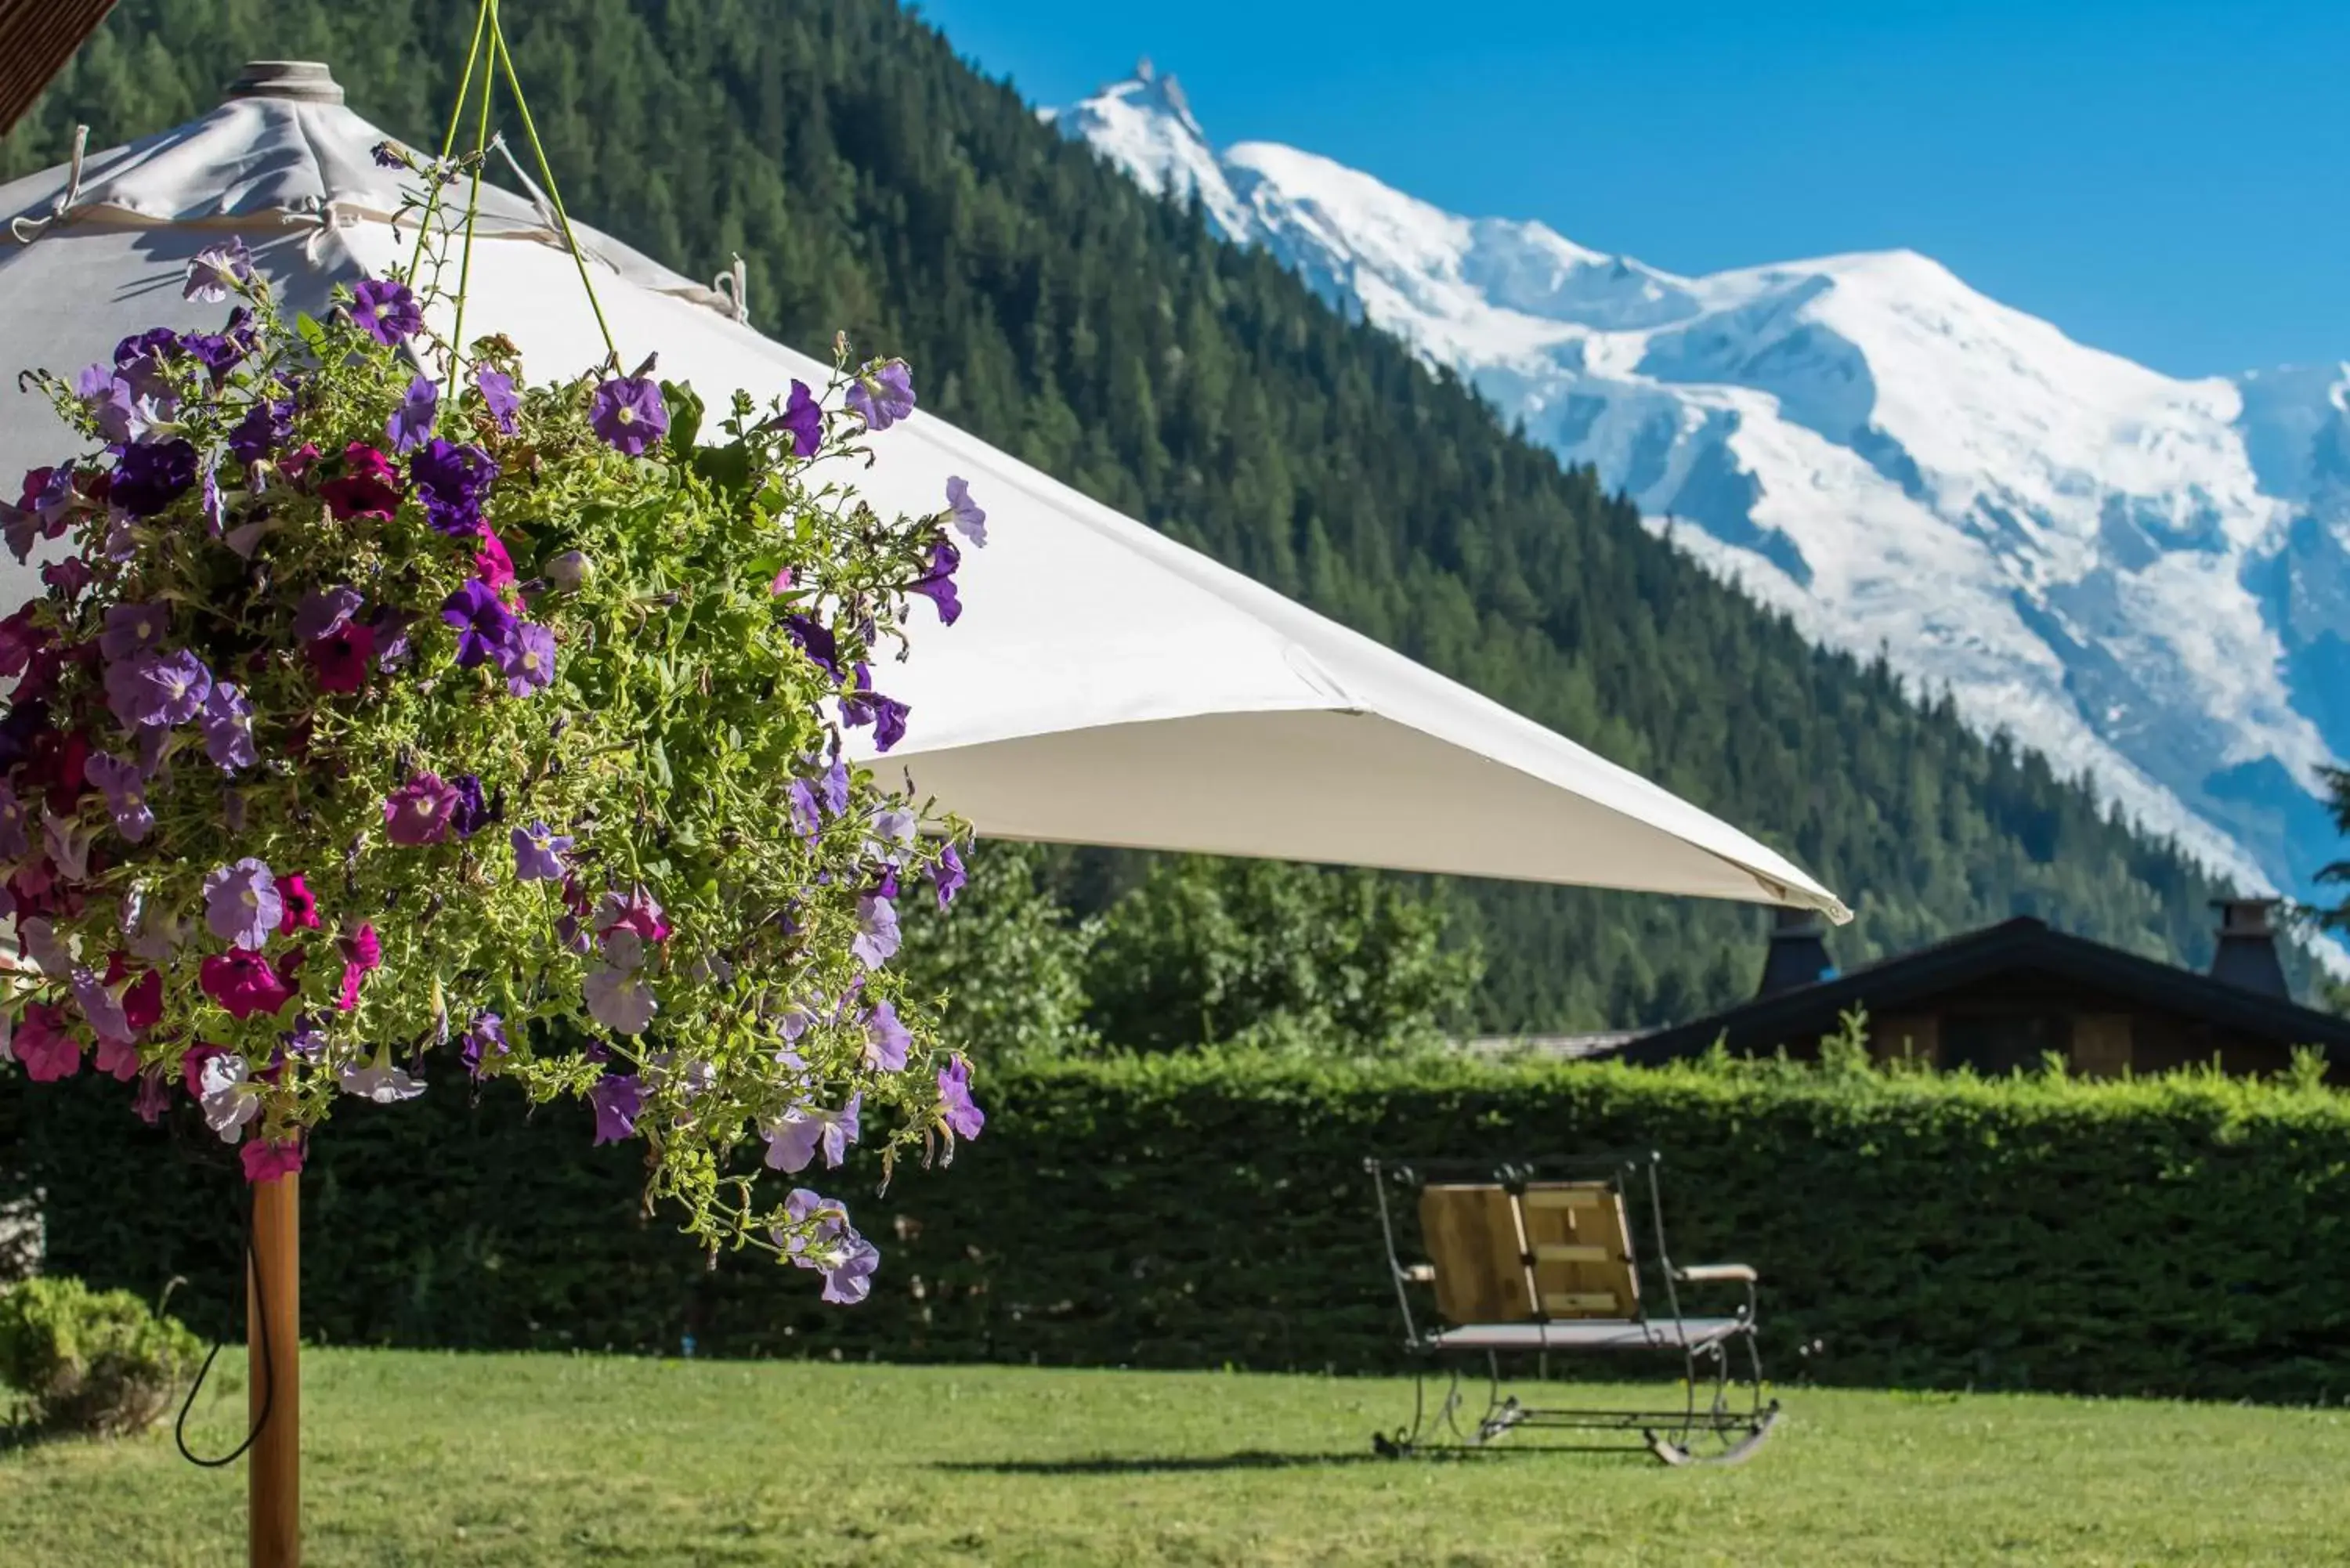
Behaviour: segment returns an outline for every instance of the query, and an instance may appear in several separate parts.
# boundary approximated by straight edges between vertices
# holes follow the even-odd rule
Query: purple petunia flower
[[[138,396],[166,400],[171,394],[171,383],[167,373],[170,363],[186,354],[179,334],[167,327],[155,327],[119,341],[114,351],[114,365]]]
[[[230,867],[216,867],[205,879],[201,889],[206,903],[206,926],[216,938],[249,951],[258,951],[284,920],[284,905],[269,867],[257,858],[244,857]]]
[[[869,1070],[891,1072],[901,1071],[906,1064],[912,1037],[890,1002],[884,1001],[876,1003],[867,1016],[867,1042],[862,1053],[863,1063]]]
[[[119,661],[156,647],[170,629],[168,606],[123,602],[108,608],[99,639],[100,652],[109,661]]]
[[[879,1251],[850,1225],[846,1207],[806,1189],[795,1189],[786,1197],[785,1214],[792,1230],[778,1227],[772,1234],[779,1249],[799,1267],[819,1271],[825,1279],[822,1300],[837,1304],[855,1304],[869,1293],[870,1279],[879,1262]]]
[[[432,437],[437,420],[439,389],[429,377],[420,376],[413,378],[401,400],[386,421],[386,433],[395,455],[417,449]]]
[[[485,798],[483,784],[478,775],[468,774],[455,776],[448,782],[458,798],[450,816],[451,825],[461,839],[470,837],[490,820],[491,809]]]
[[[481,509],[490,487],[500,472],[500,465],[485,452],[471,443],[454,444],[435,437],[411,459],[410,475],[432,528],[453,538],[480,534],[485,526]]]
[[[484,1012],[476,1014],[464,1031],[461,1051],[462,1057],[472,1075],[477,1079],[482,1075],[482,1062],[486,1052],[494,1051],[498,1056],[507,1054],[510,1049],[500,1015]]]
[[[516,618],[494,591],[478,579],[472,579],[450,596],[442,607],[442,619],[460,631],[457,661],[461,668],[473,668],[494,657],[514,636]]]
[[[292,625],[293,637],[298,641],[307,642],[331,636],[348,624],[365,600],[359,591],[348,586],[338,586],[308,593],[298,606]]]
[[[522,402],[511,378],[504,372],[484,366],[476,368],[474,384],[483,400],[484,405],[502,432],[512,434],[515,429]]]
[[[849,409],[860,416],[870,431],[883,431],[914,412],[915,400],[910,367],[901,359],[894,358],[876,365],[868,363],[855,378],[845,398]]]
[[[149,406],[139,401],[130,382],[102,364],[87,367],[77,379],[76,394],[85,411],[105,440],[113,444],[127,445],[145,435],[151,427],[148,417]]]
[[[201,249],[189,262],[182,297],[213,304],[224,301],[237,286],[251,279],[254,271],[250,253],[243,238],[233,236],[224,244]]]
[[[959,476],[951,476],[946,483],[949,522],[976,547],[983,547],[987,542],[985,527],[987,514],[972,500],[967,481]]]
[[[528,826],[513,828],[510,837],[515,859],[517,879],[560,881],[567,871],[562,857],[575,846],[572,836],[556,835],[543,822],[535,822]]]
[[[289,399],[255,403],[226,438],[229,452],[240,462],[248,464],[270,459],[292,435],[294,402]]]
[[[948,842],[931,870],[940,910],[945,911],[968,881],[966,868],[954,845]]]
[[[858,933],[852,942],[852,953],[868,969],[879,969],[899,950],[901,937],[894,906],[887,897],[868,893],[858,899]]]
[[[969,1093],[969,1064],[963,1057],[956,1055],[936,1075],[943,1118],[950,1130],[958,1137],[969,1140],[979,1137],[986,1118]]]
[[[877,1271],[880,1257],[878,1247],[850,1230],[840,1238],[838,1251],[822,1270],[824,1283],[819,1298],[829,1304],[858,1304],[869,1295],[871,1275]]]
[[[847,767],[844,762],[835,758],[819,780],[819,796],[828,814],[837,815],[847,812],[849,800],[849,778]]]
[[[109,708],[128,730],[146,725],[173,726],[193,718],[213,689],[211,674],[193,652],[183,649],[165,656],[147,650],[109,667],[104,677]]]
[[[952,626],[959,618],[962,609],[952,575],[960,566],[960,554],[951,541],[941,538],[933,542],[928,570],[910,587],[910,592],[931,598],[936,607],[942,625]]]
[[[626,455],[637,456],[667,434],[670,418],[659,385],[648,377],[609,379],[597,388],[591,400],[589,420],[596,433],[608,445]]]
[[[825,1112],[804,1104],[788,1110],[777,1121],[761,1129],[769,1147],[764,1160],[768,1167],[794,1174],[805,1168],[820,1151],[827,1168],[837,1168],[846,1159],[847,1147],[859,1140],[861,1092],[852,1096],[839,1112]]]
[[[110,501],[134,518],[153,516],[198,483],[197,450],[187,440],[176,438],[163,441],[131,445],[122,450],[109,493]]]
[[[84,775],[88,783],[102,791],[118,832],[130,843],[140,843],[153,828],[156,819],[145,798],[146,774],[136,763],[104,753],[92,753],[84,763]]]
[[[837,682],[842,678],[842,670],[838,662],[837,640],[833,631],[813,618],[806,615],[795,613],[785,616],[784,626],[786,636]]]
[[[774,422],[789,433],[793,442],[793,455],[802,459],[814,458],[821,449],[824,427],[823,410],[806,383],[795,379],[792,383],[789,396],[784,412]]]
[[[812,838],[821,830],[822,818],[815,789],[808,780],[795,778],[787,788],[788,812],[795,831],[804,838]]]
[[[643,1033],[659,1009],[650,987],[632,968],[609,963],[590,972],[582,982],[583,996],[589,1012],[598,1023],[619,1033],[633,1035]]]
[[[550,684],[554,672],[556,644],[552,629],[536,623],[517,622],[511,637],[495,650],[501,673],[505,677],[511,696],[526,697]]]
[[[356,284],[350,313],[355,323],[380,343],[391,347],[422,329],[423,324],[422,309],[407,286],[395,280],[369,279]]]
[[[860,663],[855,670],[855,688],[839,695],[842,721],[849,728],[860,728],[869,724],[875,728],[877,751],[885,753],[904,737],[910,705],[871,691],[868,669]]]
[[[409,846],[419,846],[439,842],[446,836],[459,799],[458,792],[433,773],[419,773],[393,790],[387,798],[383,809],[387,836],[392,843]]]
[[[338,1083],[343,1092],[379,1104],[392,1104],[414,1098],[425,1092],[427,1085],[405,1069],[384,1063],[366,1065],[351,1063],[345,1065],[338,1075]]]
[[[224,498],[213,465],[206,463],[201,472],[200,510],[210,537],[221,538],[226,529],[226,514]],[[239,548],[239,553],[250,558],[250,546]],[[249,530],[240,527],[238,536],[245,535]],[[232,536],[231,543],[235,547],[236,536]],[[251,535],[257,540],[258,532]]]
[[[588,1096],[595,1109],[597,1123],[594,1141],[596,1145],[620,1141],[634,1135],[636,1118],[642,1112],[644,1096],[639,1078],[632,1075],[607,1075],[589,1088]]]

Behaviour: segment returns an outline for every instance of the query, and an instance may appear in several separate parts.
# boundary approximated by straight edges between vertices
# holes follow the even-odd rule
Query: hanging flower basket
[[[467,164],[381,150],[425,182],[417,264],[358,284],[323,318],[286,317],[238,243],[197,256],[186,292],[228,307],[218,333],[145,332],[68,381],[35,376],[95,450],[30,473],[0,525],[20,561],[47,541],[46,593],[0,623],[0,867],[21,950],[0,975],[0,1054],[42,1083],[88,1071],[114,1076],[150,1121],[186,1095],[256,1181],[299,1169],[309,1139],[343,1096],[386,1102],[510,1077],[536,1101],[575,1096],[593,1104],[597,1141],[642,1140],[650,1189],[710,1250],[752,1245],[822,1273],[827,1300],[861,1300],[878,1257],[838,1203],[804,1187],[778,1199],[754,1178],[839,1165],[852,1143],[941,1158],[982,1127],[963,1058],[944,1050],[889,971],[902,898],[951,898],[962,881],[958,828],[843,758],[843,731],[869,727],[881,752],[902,734],[907,711],[881,690],[910,616],[956,618],[957,537],[982,543],[983,516],[958,481],[936,515],[882,518],[847,483],[868,440],[913,408],[908,368],[837,354],[831,384],[715,412],[648,368],[533,386],[510,343],[462,337],[463,288],[443,296],[440,192]]]

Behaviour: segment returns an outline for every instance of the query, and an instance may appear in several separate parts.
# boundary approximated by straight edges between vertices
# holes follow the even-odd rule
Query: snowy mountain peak
[[[1200,204],[1225,237],[1268,248],[1341,308],[1363,315],[1473,381],[1510,421],[1635,497],[1657,527],[1832,645],[1867,654],[1881,645],[1926,689],[1950,688],[1975,725],[2006,729],[2246,886],[2309,889],[2308,873],[2338,855],[2338,838],[2313,794],[2314,770],[2350,753],[2350,364],[2182,381],[2069,338],[2056,326],[1981,295],[1932,257],[1899,248],[1683,276],[1579,244],[1535,221],[1456,215],[1326,157],[1271,142],[1244,142],[1217,152],[1175,84],[1145,66],[1056,118],[1149,189]]]

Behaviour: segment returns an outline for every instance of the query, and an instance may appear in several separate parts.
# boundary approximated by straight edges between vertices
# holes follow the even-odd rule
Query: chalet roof
[[[1899,1012],[1957,987],[2002,974],[2030,971],[2135,998],[2146,1007],[2279,1044],[2315,1045],[2335,1059],[2350,1059],[2350,1020],[2051,929],[2039,919],[2012,919],[1638,1037],[1615,1054],[1618,1060],[1649,1064],[1700,1054],[1720,1038],[1733,1051],[1765,1051],[1785,1043],[1808,1042],[1835,1032],[1841,1013],[1859,1003],[1879,1016]]]

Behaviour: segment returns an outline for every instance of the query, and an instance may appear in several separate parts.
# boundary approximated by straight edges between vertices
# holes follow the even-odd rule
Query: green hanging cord
[[[457,130],[488,29],[494,0],[482,0],[473,43],[444,135],[440,160],[444,163],[453,149]],[[437,178],[430,180],[427,202],[408,269],[409,280],[413,286],[431,225],[439,210],[441,184]]]
[[[621,369],[617,348],[597,296],[586,261],[572,232],[558,187],[541,144],[496,14],[495,0],[489,0],[492,26],[491,42],[497,64],[501,67],[553,205],[566,246],[571,253],[608,351],[608,363],[616,374]]]
[[[455,298],[450,348],[450,379],[448,397],[452,407],[458,396],[463,343],[463,326],[470,277],[470,270],[482,185],[482,174],[488,149],[490,111],[495,72],[484,71],[477,126],[476,147],[465,218],[458,287]],[[486,14],[494,21],[496,0],[488,0]]]

